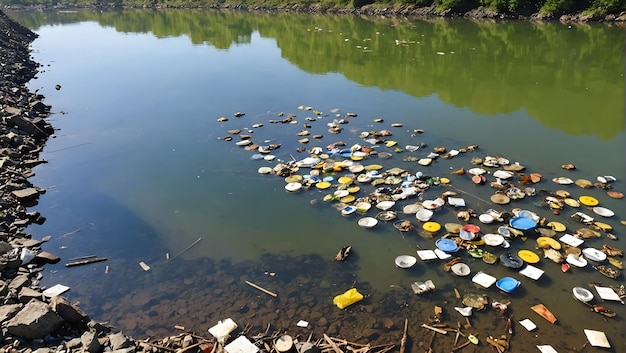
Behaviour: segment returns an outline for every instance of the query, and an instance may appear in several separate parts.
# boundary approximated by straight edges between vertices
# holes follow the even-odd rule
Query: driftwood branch
[[[407,337],[407,333],[408,319],[405,319],[403,335],[401,341],[400,349],[400,353],[404,353],[405,352],[405,348]]]

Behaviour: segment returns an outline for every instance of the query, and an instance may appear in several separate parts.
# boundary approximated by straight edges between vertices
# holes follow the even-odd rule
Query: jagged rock
[[[27,303],[31,301],[32,300],[43,300],[43,294],[29,287],[24,287],[22,288],[21,288],[18,294],[18,301],[22,303]]]
[[[108,336],[111,348],[114,351],[132,347],[134,345],[133,341],[126,337],[122,332],[117,332],[119,333],[112,334]]]
[[[82,343],[81,340],[81,338],[77,337],[78,338],[74,338],[66,342],[65,346],[66,346],[68,350],[73,351],[74,351],[80,348]]]
[[[20,202],[36,199],[39,195],[38,189],[30,187],[32,188],[28,188],[19,190],[15,190],[11,192],[13,196],[15,196],[18,200]]]
[[[13,251],[13,246],[12,246],[8,243],[4,241],[0,241],[0,254],[4,254],[10,252],[12,249]]]
[[[0,306],[0,323],[2,323],[7,320],[13,317],[23,306],[23,304],[6,304],[8,305],[4,305]]]
[[[25,305],[13,318],[6,322],[4,326],[9,334],[26,339],[31,339],[42,338],[54,331],[62,324],[62,318],[52,311],[46,303],[40,301],[32,300]]]
[[[0,280],[0,297],[5,297],[9,292],[9,288],[8,284],[4,281]]]
[[[71,303],[65,298],[61,296],[55,296],[51,298],[50,303],[52,310],[58,314],[65,321],[69,323],[74,325],[78,324],[87,326],[85,325],[89,320],[88,315],[75,305]]]
[[[110,328],[100,323],[93,320],[92,320],[88,323],[88,327],[92,330],[93,330],[99,334],[102,333],[106,333],[110,332]]]
[[[16,277],[9,283],[9,288],[11,292],[16,293],[18,293],[23,287],[27,287],[30,286],[31,282],[28,276],[26,275],[20,275]]]
[[[47,137],[47,134],[31,121],[27,118],[18,115],[14,115],[7,118],[7,124],[14,126],[28,134],[33,135],[37,140]]]
[[[50,106],[43,103],[42,101],[38,100],[37,101],[31,102],[29,105],[31,109],[36,111],[39,112],[47,112],[49,111],[51,107]]]
[[[35,260],[39,263],[55,264],[59,262],[60,260],[61,259],[57,256],[51,253],[44,251],[42,251],[36,255]]]
[[[98,339],[95,331],[87,331],[82,334],[80,340],[81,338],[82,349],[83,351],[91,353],[95,353],[99,351],[101,347],[101,344]]]
[[[22,110],[18,108],[10,106],[8,106],[3,109],[4,113],[3,117],[4,116],[20,115],[22,114]]]

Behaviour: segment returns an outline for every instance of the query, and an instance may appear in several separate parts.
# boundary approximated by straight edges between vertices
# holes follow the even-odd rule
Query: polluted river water
[[[443,308],[442,322],[454,327],[467,321],[454,307],[465,307],[461,297],[470,294],[487,295],[490,304],[468,317],[473,327],[462,330],[477,336],[481,344],[464,347],[462,351],[488,349],[487,336],[508,335],[507,318],[512,319],[511,351],[532,352],[545,343],[561,351],[586,345],[585,329],[604,331],[617,352],[623,339],[623,306],[617,301],[602,301],[592,282],[604,287],[623,285],[623,273],[616,280],[603,276],[593,266],[611,266],[608,259],[597,262],[582,255],[588,265],[564,272],[538,237],[557,239],[562,257],[567,251],[560,240],[566,233],[585,240],[579,248],[623,247],[623,199],[612,198],[606,191],[623,191],[624,163],[619,152],[624,145],[623,119],[610,92],[623,89],[612,76],[600,74],[602,85],[593,80],[600,68],[623,78],[623,67],[611,64],[600,48],[589,48],[587,76],[570,81],[549,71],[569,68],[546,48],[546,62],[511,65],[487,60],[499,45],[479,36],[486,30],[498,31],[488,24],[407,22],[406,27],[358,19],[330,18],[316,29],[311,17],[298,17],[297,40],[280,29],[283,17],[225,14],[221,21],[250,24],[248,36],[241,36],[225,51],[219,39],[206,33],[192,44],[179,29],[149,27],[133,31],[123,23],[131,15],[147,20],[182,14],[135,12],[117,13],[117,28],[109,26],[113,13],[53,14],[48,25],[38,14],[15,14],[33,22],[30,26],[41,36],[33,44],[35,59],[45,65],[31,87],[40,89],[58,114],[52,116],[53,125],[59,129],[42,154],[50,163],[36,167],[33,183],[49,188],[36,207],[49,220],[28,230],[37,238],[52,234],[48,249],[65,259],[92,254],[108,257],[107,262],[78,267],[49,266],[42,283],[70,285],[67,297],[82,304],[88,313],[136,336],[162,334],[178,324],[202,333],[226,316],[264,331],[266,324],[304,336],[313,333],[381,343],[399,342],[403,320],[409,318],[409,335],[416,350],[424,347],[431,333],[420,325],[436,322],[435,305]],[[493,112],[470,99],[486,89],[473,85],[482,76],[447,78],[433,68],[446,66],[451,75],[479,62],[513,70],[507,77],[536,94],[492,97]],[[492,265],[463,248],[450,252],[451,259],[422,260],[417,251],[434,250],[460,237],[447,234],[446,224],[476,224],[491,245],[474,244],[497,257]],[[373,197],[385,201],[413,186],[415,193],[385,206],[387,214],[372,201],[368,211],[342,215],[341,197]],[[523,256],[544,273],[536,281],[502,264],[501,256],[524,250],[537,254]],[[494,236],[515,217],[517,208],[538,216],[538,225],[512,238]],[[258,173],[261,167],[275,168],[282,163],[311,184],[289,193],[284,175]],[[431,208],[434,233],[422,230],[425,223],[403,209],[410,204],[436,202],[440,197],[445,203]],[[613,35],[611,29],[595,28],[568,32],[550,25],[541,29],[558,38]],[[589,305],[600,305],[618,314],[611,319],[572,297],[573,287],[587,287],[596,298]],[[492,284],[487,289],[471,280],[480,272],[496,279],[513,278],[520,286],[502,291]],[[365,299],[342,310],[333,305],[333,298],[354,286]],[[614,228],[609,233],[571,218],[578,211]],[[470,275],[458,276],[443,266],[457,256],[469,267]],[[321,47],[331,46],[341,62],[333,66],[316,55]],[[530,308],[541,303],[558,318],[552,325]],[[477,38],[436,38],[436,26]],[[418,258],[411,268],[398,268],[394,260],[402,254]],[[431,280],[435,289],[415,295],[412,284]],[[437,337],[431,344],[438,349],[452,348],[453,337]],[[531,33],[531,25],[503,25],[502,31]],[[490,81],[492,93],[510,91],[509,82]],[[587,201],[584,195],[598,201],[598,206],[572,206],[564,200]],[[393,226],[397,220],[409,220],[414,229],[402,233]],[[473,183],[471,169],[484,168],[485,183]],[[611,175],[618,180],[583,188],[575,183],[581,179],[597,184]],[[379,220],[372,228],[360,227],[357,221],[365,216]],[[339,249],[353,247],[344,262],[334,260]],[[245,284],[246,280],[277,294],[276,299]],[[243,147],[242,135],[269,152]],[[368,177],[384,183],[359,182],[357,176],[375,169]],[[535,188],[534,196],[510,190],[508,182],[520,189]],[[518,322],[529,318],[538,328],[529,332]],[[510,203],[493,202],[494,194],[509,196]],[[316,179],[328,178],[329,188],[315,186]],[[311,322],[307,329],[295,326],[300,319]],[[463,200],[464,206],[450,205],[450,197]],[[518,162],[524,169],[503,173]],[[400,74],[400,67],[416,76],[411,79]],[[567,119],[540,119],[547,116],[567,115]],[[483,38],[485,47],[465,43],[474,42]],[[553,94],[550,107],[541,98]],[[464,210],[477,215],[466,221]],[[139,266],[139,261],[151,266],[147,272]],[[540,181],[532,182],[533,173],[541,174]],[[596,84],[586,91],[583,81]],[[349,171],[359,163],[364,171]],[[359,33],[347,28],[358,23]]]

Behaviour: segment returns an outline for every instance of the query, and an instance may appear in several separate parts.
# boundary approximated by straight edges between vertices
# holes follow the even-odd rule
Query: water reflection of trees
[[[417,97],[436,95],[445,103],[468,108],[480,114],[494,115],[524,110],[544,125],[575,135],[594,134],[603,139],[611,139],[624,129],[624,75],[623,32],[618,28],[585,25],[570,27],[554,23],[506,22],[500,23],[444,20],[410,21],[322,15],[272,14],[195,10],[127,10],[111,12],[82,11],[74,13],[50,12],[33,12],[16,14],[20,22],[35,29],[44,24],[65,23],[88,20],[126,32],[153,33],[156,37],[188,36],[193,44],[212,46],[219,49],[227,49],[234,45],[249,43],[253,32],[258,31],[262,37],[275,39],[283,57],[307,72],[320,73],[339,72],[349,79],[362,85],[402,91]]]

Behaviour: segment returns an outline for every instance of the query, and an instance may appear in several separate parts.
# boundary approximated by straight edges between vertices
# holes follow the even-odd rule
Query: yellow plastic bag
[[[342,309],[363,299],[363,295],[358,292],[356,288],[352,288],[342,294],[335,296],[333,300],[333,304],[337,305],[338,308]]]

